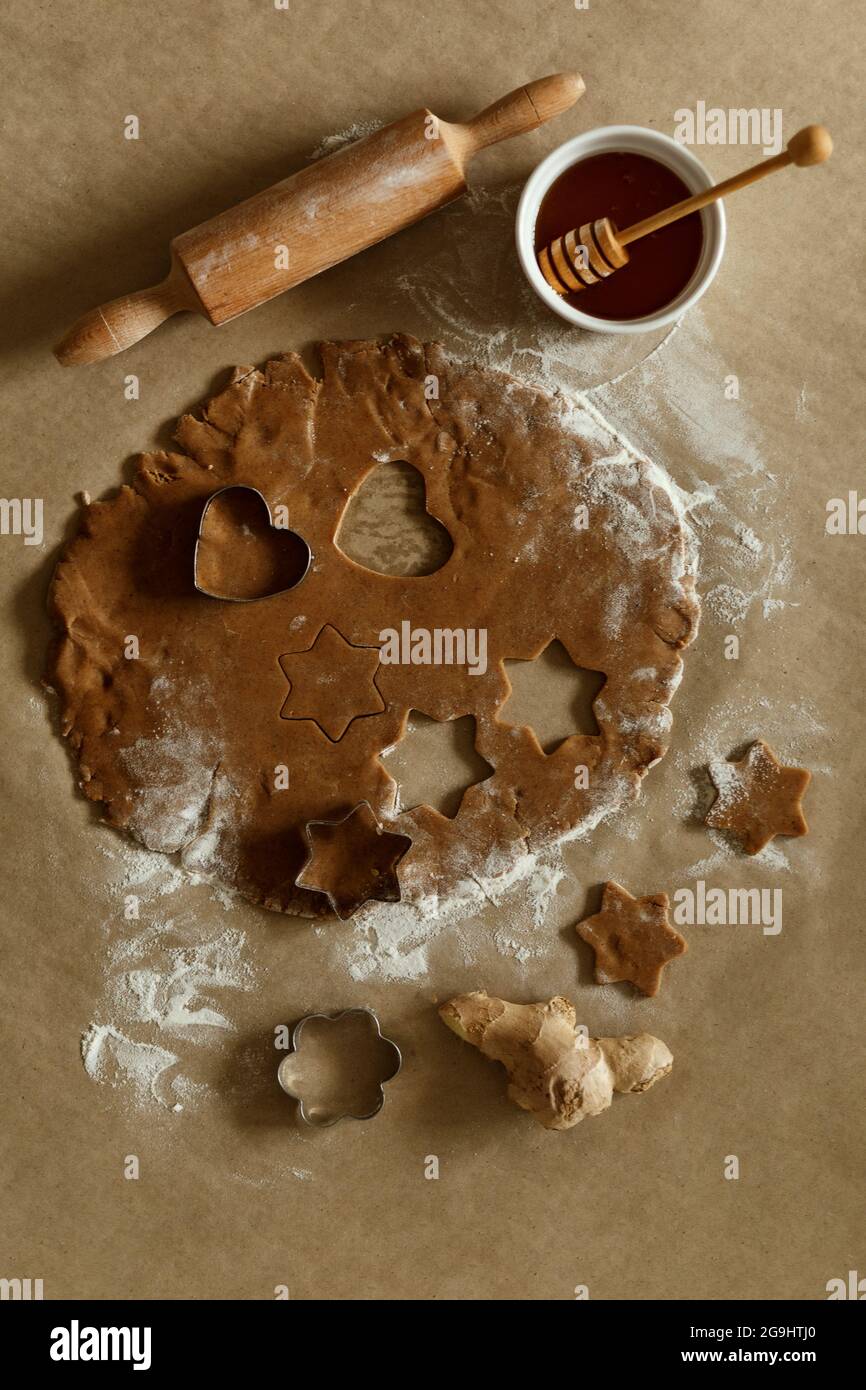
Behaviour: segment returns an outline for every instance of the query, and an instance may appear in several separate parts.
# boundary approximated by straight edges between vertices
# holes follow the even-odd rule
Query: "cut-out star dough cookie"
[[[280,712],[283,719],[312,719],[334,743],[339,741],[355,718],[381,712],[385,706],[374,679],[380,660],[379,648],[357,647],[347,642],[333,626],[324,625],[310,649],[280,656],[280,665],[290,684],[290,691]]]
[[[440,348],[399,335],[386,341],[321,344],[322,373],[312,376],[298,355],[288,352],[256,370],[239,366],[227,386],[178,422],[175,449],[144,455],[131,485],[83,510],[79,533],[63,550],[49,600],[58,635],[46,678],[59,697],[61,726],[78,760],[80,784],[108,820],[153,850],[182,853],[185,861],[273,910],[332,917],[326,898],[295,883],[307,853],[304,826],[367,800],[381,823],[414,841],[400,877],[404,901],[415,903],[509,874],[537,851],[638,796],[643,777],[667,750],[672,722],[669,708],[698,619],[690,530],[664,471],[622,441],[588,401],[552,396],[502,373],[450,360]],[[252,487],[305,539],[315,559],[301,584],[263,600],[230,604],[195,592],[192,559],[206,499],[228,486]],[[347,557],[335,543],[350,500],[385,459],[403,461],[424,481],[426,510],[449,532],[453,553],[433,574],[382,574]],[[438,721],[474,717],[477,752],[493,773],[470,790],[451,820],[426,804],[403,809],[382,755],[403,737],[413,708]],[[598,729],[575,731],[547,753],[531,731],[499,718],[509,690],[502,663],[534,660],[556,638],[575,665],[605,675],[592,709]],[[486,635],[486,670],[473,672],[465,662],[375,664],[383,630],[401,631],[405,622],[413,632]],[[218,567],[226,587],[235,583],[230,533]],[[128,635],[136,634],[137,659],[129,660]]]
[[[369,805],[362,802],[340,820],[311,822],[304,828],[310,848],[308,858],[296,880],[298,885],[326,896],[334,912],[342,919],[348,919],[367,901],[396,902],[402,897],[396,869],[413,842],[408,837],[383,830]]]
[[[732,833],[741,843],[746,854],[758,854],[776,835],[796,837],[809,833],[802,807],[802,798],[811,780],[811,773],[805,769],[781,764],[767,744],[760,739],[751,744],[743,758],[738,761],[716,759],[709,763],[708,772],[718,793],[705,818],[707,826]]]
[[[669,898],[665,893],[636,898],[615,882],[609,881],[604,885],[601,911],[575,925],[577,934],[592,947],[595,953],[595,979],[600,984],[628,981],[647,996],[654,996],[659,991],[662,970],[672,960],[686,952],[688,943],[674,929],[668,920]]]

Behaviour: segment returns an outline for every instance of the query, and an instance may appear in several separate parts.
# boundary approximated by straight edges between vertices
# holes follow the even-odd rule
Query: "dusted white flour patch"
[[[707,878],[718,870],[733,865],[742,866],[743,860],[742,853],[734,843],[718,831],[708,828],[708,836],[715,847],[714,852],[691,864],[682,871],[685,878],[690,879]],[[749,866],[760,865],[770,870],[788,872],[791,868],[790,860],[782,847],[774,841],[769,844],[762,850],[749,858]]]
[[[287,1167],[277,1167],[271,1172],[254,1174],[237,1171],[232,1176],[234,1181],[251,1188],[259,1190],[271,1189],[283,1185],[286,1179],[291,1179],[298,1182],[310,1182],[315,1178],[311,1169],[289,1166]]]
[[[479,958],[479,927],[467,926],[488,906],[500,907],[503,924],[489,938],[497,954],[522,963],[544,954],[550,944],[543,929],[566,873],[559,845],[553,844],[541,852],[524,854],[504,872],[494,862],[488,865],[490,872],[461,882],[456,891],[443,898],[433,896],[417,902],[384,907],[377,905],[362,909],[353,920],[351,935],[335,940],[335,951],[356,982],[373,977],[406,982],[427,978],[433,966],[437,944],[443,936],[446,951],[456,941],[468,968]],[[579,886],[571,879],[572,890]]]
[[[441,931],[446,922],[437,914],[430,914],[423,901],[418,905],[392,908],[386,912],[371,910],[367,921],[357,921],[348,961],[349,975],[358,982],[373,976],[394,980],[416,980],[425,977],[429,967],[428,942]]]
[[[727,810],[741,802],[746,794],[746,788],[739,770],[734,763],[723,758],[715,757],[708,763],[709,771],[717,793],[716,804],[718,809]]]
[[[106,856],[121,868],[110,890],[115,910],[102,927],[106,938],[101,992],[95,1006],[95,1018],[83,1035],[81,1047],[84,1066],[92,1080],[123,1091],[136,1106],[155,1105],[175,1111],[195,1108],[214,1094],[210,1081],[197,1075],[203,1054],[217,1052],[237,1029],[231,1012],[232,999],[255,988],[257,979],[244,932],[233,926],[211,922],[213,902],[223,911],[233,900],[161,854],[122,845],[118,850],[105,850]],[[209,889],[208,898],[192,908],[183,900],[188,889]],[[177,898],[170,917],[161,916],[167,898]]]
[[[81,1040],[81,1051],[83,1063],[88,1075],[98,1083],[115,1087],[124,1085],[131,1089],[135,1101],[141,1105],[153,1102],[171,1109],[182,1108],[176,1100],[172,1102],[168,1097],[171,1083],[167,1075],[178,1063],[177,1055],[158,1045],[129,1038],[114,1024],[94,1024],[89,1026]],[[161,1085],[165,1078],[166,1086]]]
[[[193,678],[187,683],[159,674],[151,679],[150,698],[159,720],[155,730],[149,737],[141,737],[119,752],[118,760],[130,776],[135,789],[135,802],[128,821],[129,832],[147,848],[164,853],[175,853],[192,843],[202,830],[213,824],[212,805],[218,792],[225,799],[231,790],[226,778],[219,775],[220,749],[218,718],[212,691]],[[202,707],[208,710],[209,726],[205,729],[195,716]]]
[[[196,1035],[201,1028],[215,1028],[233,1032],[234,1025],[221,1010],[206,1001],[220,990],[251,990],[253,983],[252,969],[243,959],[245,940],[243,933],[230,928],[192,944],[169,945],[174,933],[174,922],[169,921],[151,926],[130,940],[119,940],[110,954],[115,973],[111,976],[110,987],[114,1002],[130,1021],[155,1024],[161,1031],[200,1040]],[[157,964],[148,963],[156,955]]]

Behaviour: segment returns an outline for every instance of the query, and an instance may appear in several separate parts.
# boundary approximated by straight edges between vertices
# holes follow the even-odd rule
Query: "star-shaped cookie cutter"
[[[291,1049],[281,1061],[277,1071],[277,1078],[281,1087],[298,1105],[298,1115],[306,1124],[320,1128],[330,1127],[344,1119],[352,1119],[362,1121],[375,1117],[383,1107],[385,1099],[384,1086],[398,1074],[402,1067],[402,1053],[397,1044],[383,1034],[378,1017],[372,1009],[360,1005],[333,1013],[317,1012],[306,1015],[300,1019],[293,1029],[291,1040]],[[336,1023],[350,1015],[364,1015],[374,1024],[376,1038],[392,1051],[393,1069],[383,1076],[378,1086],[378,1098],[372,1109],[360,1115],[349,1111],[317,1120],[307,1109],[305,1103],[290,1075],[292,1059],[299,1053],[303,1032],[309,1022],[322,1021]]]
[[[229,602],[242,603],[261,602],[263,598],[272,598],[290,591],[297,587],[308,574],[313,558],[312,550],[303,536],[289,528],[274,527],[272,512],[268,501],[260,490],[250,485],[240,484],[228,484],[209,495],[204,504],[199,522],[193,556],[193,584],[196,591],[204,596]],[[302,544],[306,552],[306,562],[302,572],[294,582],[283,588],[264,595],[247,597],[218,594],[199,583],[199,553],[208,514],[214,501],[230,492],[235,493],[246,493],[257,497],[263,505],[268,519],[268,523],[272,530],[281,531],[287,536],[292,535]]]
[[[368,801],[362,800],[342,816],[335,819],[315,819],[304,823],[303,832],[308,848],[308,853],[294,880],[294,886],[323,894],[335,915],[342,920],[349,920],[366,902],[401,902],[402,890],[396,869],[413,844],[412,837],[384,829]],[[371,833],[378,837],[403,842],[402,848],[394,847],[395,853],[388,866],[379,876],[386,881],[382,891],[364,890],[364,896],[357,895],[347,900],[332,887],[302,880],[316,857],[315,832],[317,828],[333,829],[346,825],[360,813],[372,821]]]

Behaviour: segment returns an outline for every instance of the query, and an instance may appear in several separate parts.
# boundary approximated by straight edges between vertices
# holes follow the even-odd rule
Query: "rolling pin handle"
[[[542,124],[569,109],[585,92],[585,84],[578,73],[557,73],[531,82],[515,90],[478,114],[463,127],[467,141],[467,154],[471,154],[492,144],[535,129]]]
[[[166,279],[158,285],[118,298],[94,309],[80,317],[53,351],[61,365],[68,366],[92,363],[117,354],[145,337],[169,317],[184,309],[201,309],[201,303],[180,267],[175,264]]]

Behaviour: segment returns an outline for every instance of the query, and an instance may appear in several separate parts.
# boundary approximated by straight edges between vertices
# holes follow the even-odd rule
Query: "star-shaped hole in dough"
[[[367,901],[396,902],[402,897],[396,868],[413,843],[408,836],[383,830],[368,802],[362,802],[345,816],[335,821],[311,821],[306,824],[305,833],[309,846],[308,858],[295,880],[297,886],[324,894],[337,916],[344,920],[350,917]]]
[[[577,934],[592,947],[595,953],[595,977],[598,984],[628,981],[647,996],[654,996],[659,991],[662,970],[670,961],[687,951],[687,942],[672,927],[668,919],[669,897],[663,893],[636,898],[615,882],[609,881],[604,884],[601,911],[575,925]]]
[[[798,837],[809,832],[802,808],[802,798],[811,780],[811,773],[805,769],[781,764],[767,744],[757,739],[739,761],[714,760],[708,764],[709,775],[718,793],[705,818],[707,826],[729,832],[740,841],[745,852],[750,855],[757,854],[777,835]]]
[[[347,642],[333,626],[326,624],[319,632],[311,647],[303,651],[281,655],[278,662],[289,682],[290,690],[280,712],[283,719],[314,720],[332,742],[339,742],[354,719],[383,712],[385,705],[374,678],[380,662],[379,647],[360,647]]]

